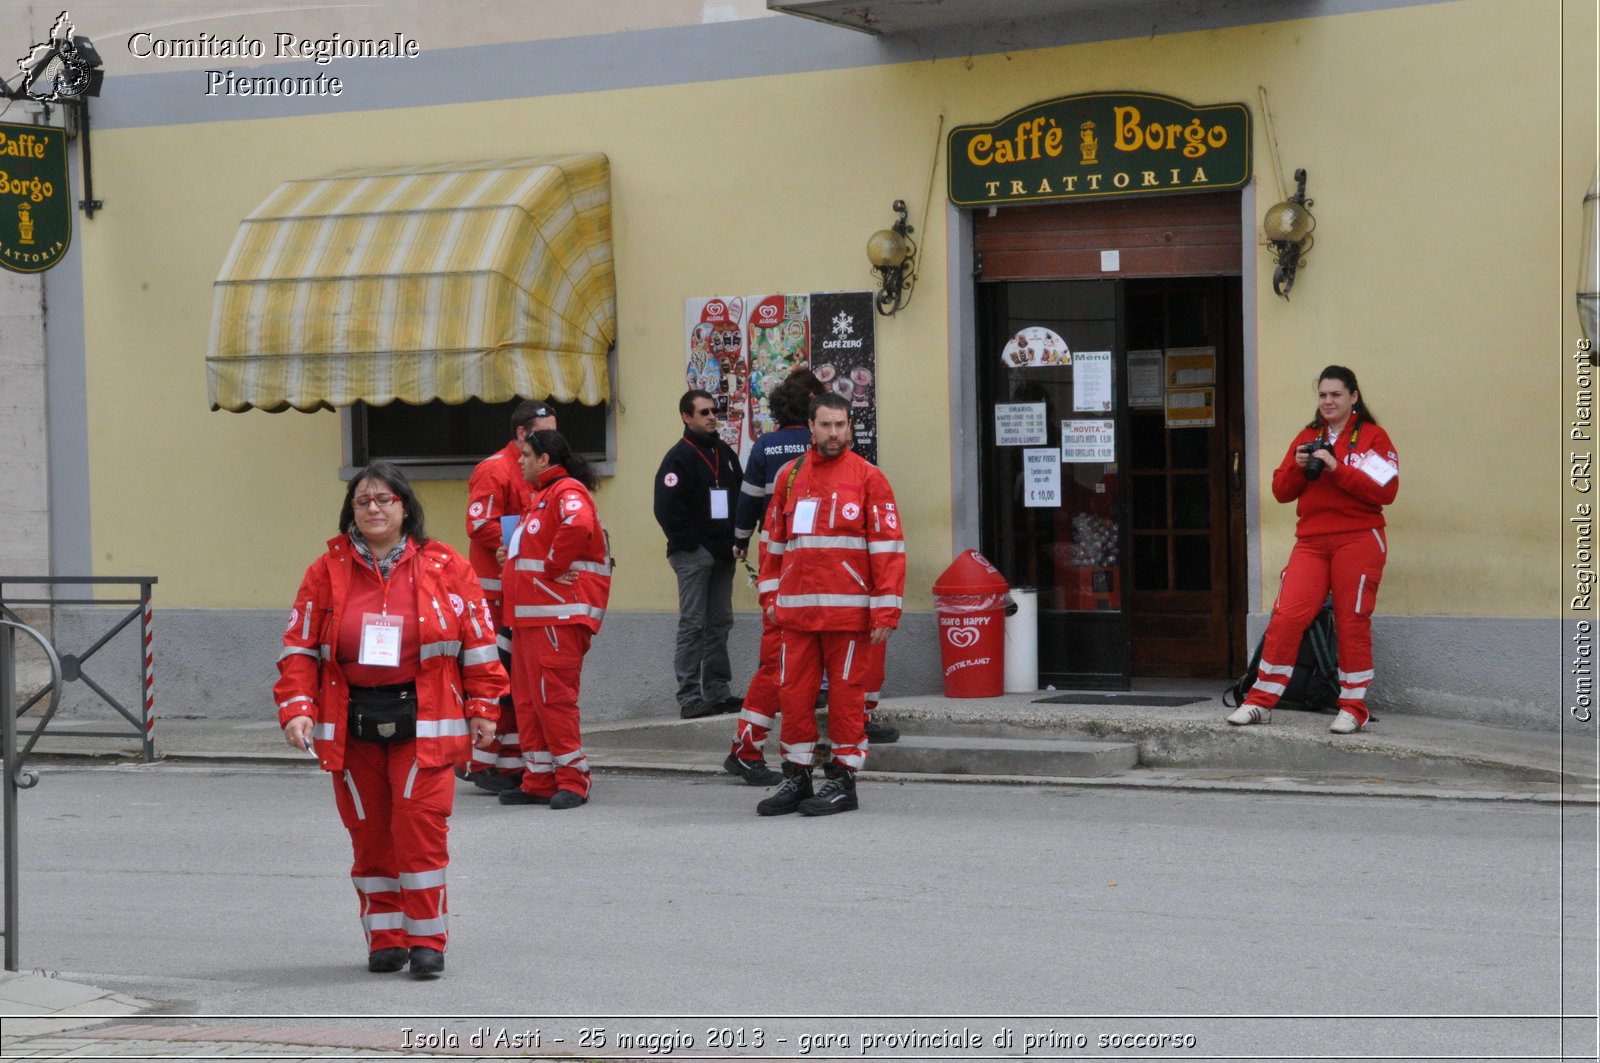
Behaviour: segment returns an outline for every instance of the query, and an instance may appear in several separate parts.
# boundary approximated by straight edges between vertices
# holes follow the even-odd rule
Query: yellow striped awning
[[[326,177],[287,181],[242,222],[217,281],[207,364],[211,409],[315,410],[355,403],[505,401],[520,397],[598,405],[611,397],[606,358],[616,335],[608,159],[602,154],[573,155],[343,171]]]

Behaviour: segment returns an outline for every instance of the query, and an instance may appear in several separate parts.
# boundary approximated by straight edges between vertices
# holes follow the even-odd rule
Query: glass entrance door
[[[1134,677],[1227,677],[1242,671],[1246,590],[1240,284],[1235,277],[1110,280],[1013,280],[978,284],[979,359],[983,551],[1013,585],[1038,589],[1040,681],[1058,686],[1127,688]],[[1071,355],[1049,354],[1057,336]]]
[[[1023,281],[979,285],[979,394],[981,405],[983,551],[1013,585],[1038,589],[1040,682],[1062,686],[1127,688],[1130,678],[1125,479],[1120,473],[1126,435],[1119,328],[1121,290],[1116,281]],[[1063,340],[1071,358],[1052,351],[1053,336]]]

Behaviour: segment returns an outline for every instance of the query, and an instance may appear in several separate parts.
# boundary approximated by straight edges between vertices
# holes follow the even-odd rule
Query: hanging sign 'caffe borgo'
[[[16,272],[33,273],[50,269],[64,257],[71,240],[71,201],[64,130],[54,127],[0,123],[0,267]]]
[[[1243,102],[1198,107],[1172,97],[1124,92],[1068,96],[1034,104],[991,124],[959,126],[951,131],[948,151],[949,199],[958,206],[1028,203],[1237,188],[1251,177],[1250,114]]]

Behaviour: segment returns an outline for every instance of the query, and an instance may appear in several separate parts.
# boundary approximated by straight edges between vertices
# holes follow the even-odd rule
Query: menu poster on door
[[[1166,351],[1167,388],[1193,387],[1203,385],[1212,385],[1216,383],[1216,356],[1214,347],[1170,348]]]
[[[849,401],[853,433],[853,450],[875,465],[878,459],[877,388],[875,346],[875,316],[872,292],[835,292],[810,294],[811,340],[811,369],[827,388]]]
[[[1164,402],[1165,389],[1164,372],[1164,352],[1159,349],[1151,350],[1129,351],[1127,355],[1128,371],[1129,406],[1133,408],[1152,409],[1162,409]]]
[[[1073,391],[1075,412],[1110,412],[1113,408],[1113,386],[1112,355],[1110,351],[1080,351],[1074,353]]]
[[[736,450],[740,448],[747,394],[748,358],[744,341],[743,320],[745,301],[744,297],[710,297],[686,299],[687,366],[686,373],[687,388],[703,390],[714,396],[721,440]]]
[[[995,441],[997,446],[1035,446],[1047,443],[1046,403],[1011,403],[996,405],[994,409],[995,421]]]
[[[1062,420],[1061,425],[1062,432],[1061,463],[1107,463],[1115,461],[1115,419],[1091,419],[1077,418]]]
[[[1026,508],[1058,508],[1061,504],[1060,454],[1053,448],[1024,449],[1024,503]]]
[[[1215,425],[1215,393],[1213,388],[1169,389],[1166,400],[1166,428],[1180,428],[1211,427]]]

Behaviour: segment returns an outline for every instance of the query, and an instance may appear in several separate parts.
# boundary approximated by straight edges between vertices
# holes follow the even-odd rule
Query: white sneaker
[[[1352,713],[1346,710],[1340,710],[1329,729],[1331,733],[1340,734],[1350,734],[1362,729],[1364,725],[1358,722]]]
[[[1270,723],[1272,709],[1246,704],[1236,710],[1225,719],[1227,723],[1238,726]]]

